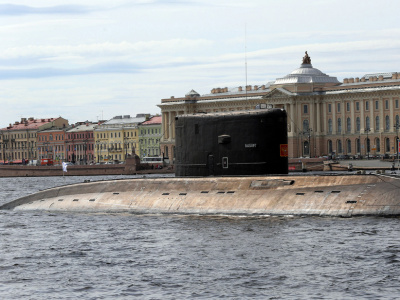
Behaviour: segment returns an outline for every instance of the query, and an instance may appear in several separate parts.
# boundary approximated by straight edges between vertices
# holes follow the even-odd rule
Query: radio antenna
[[[248,83],[247,74],[247,23],[245,23],[245,97],[247,102],[247,87]]]

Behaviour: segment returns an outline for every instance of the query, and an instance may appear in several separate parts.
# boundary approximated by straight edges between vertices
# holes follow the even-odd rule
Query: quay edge
[[[0,207],[0,209],[58,211],[113,212],[190,214],[265,215],[295,215],[348,217],[355,216],[400,216],[399,198],[400,184],[400,179],[385,175],[328,175],[292,175],[264,176],[224,177],[147,178],[143,179],[130,179],[94,182],[90,182],[58,187],[46,190],[15,200]]]

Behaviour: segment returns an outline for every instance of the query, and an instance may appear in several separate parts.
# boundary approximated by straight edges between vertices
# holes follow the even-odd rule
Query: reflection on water
[[[400,291],[399,278],[400,256],[399,218],[329,218],[255,217],[147,215],[131,214],[28,212],[0,211],[0,295],[2,299],[118,299],[128,298],[151,299],[227,298],[242,299],[395,299]],[[24,178],[1,179],[0,204],[45,188],[86,180],[105,179],[97,177]]]

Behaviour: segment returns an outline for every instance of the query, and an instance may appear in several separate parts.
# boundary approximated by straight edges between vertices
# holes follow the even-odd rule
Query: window
[[[389,131],[390,127],[390,120],[388,114],[385,118],[385,130],[388,131]]]
[[[380,120],[379,116],[376,116],[375,125],[376,132],[377,131],[381,130],[380,129]]]
[[[387,100],[385,100],[385,109],[389,109],[389,101]]]
[[[358,116],[356,119],[356,131],[359,132],[360,132],[360,119]]]
[[[400,120],[399,115],[396,115],[396,124],[394,125],[398,125],[396,126],[400,125]]]
[[[391,139],[387,138],[385,140],[385,150],[386,152],[390,152],[390,140]]]
[[[332,153],[332,141],[330,140],[328,140],[328,153]]]
[[[350,104],[348,101],[346,104],[346,109],[348,113],[350,110]]]
[[[347,154],[351,153],[351,140],[348,139],[347,142]]]
[[[337,143],[338,153],[342,153],[343,152],[342,149],[342,141],[341,140],[337,140]]]
[[[356,139],[356,149],[357,153],[360,153],[360,139]]]
[[[328,133],[331,134],[332,132],[332,121],[330,118],[328,121]]]
[[[397,98],[395,101],[395,108],[399,108],[399,101]]]
[[[351,132],[351,120],[348,116],[347,121],[347,132]]]
[[[366,118],[366,125],[365,129],[370,129],[370,119],[368,115]]]
[[[332,108],[330,103],[329,105],[328,103],[328,113],[331,113]]]
[[[337,106],[337,112],[340,112],[341,108],[340,103],[338,103]]]
[[[366,101],[365,104],[365,110],[368,111],[369,109],[369,101]]]
[[[341,133],[342,129],[342,127],[341,118],[338,118],[337,123],[337,127],[338,133]]]
[[[379,101],[375,101],[375,109],[378,110],[379,108]]]
[[[377,137],[375,141],[376,147],[376,151],[379,152],[380,152],[380,139],[378,138]]]
[[[309,130],[309,123],[308,119],[304,119],[306,120],[303,120],[303,131],[305,132]]]

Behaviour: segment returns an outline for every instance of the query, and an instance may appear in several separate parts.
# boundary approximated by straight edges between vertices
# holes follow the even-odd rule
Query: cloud
[[[171,40],[151,41],[142,41],[134,43],[127,42],[113,43],[106,42],[102,43],[84,44],[72,46],[73,45],[62,45],[58,46],[48,45],[18,47],[8,48],[0,51],[0,60],[5,59],[38,58],[52,58],[60,56],[63,57],[67,56],[76,57],[102,57],[141,54],[145,56],[154,53],[165,53],[170,52],[175,53],[180,50],[208,46],[212,45],[212,42],[204,39],[169,39]]]
[[[111,62],[101,63],[93,65],[87,67],[77,68],[39,68],[13,69],[0,69],[0,80],[16,79],[25,78],[42,78],[49,77],[70,76],[83,75],[96,74],[103,73],[101,74],[114,73],[127,73],[132,74],[140,72],[142,68],[138,65],[126,62],[117,61],[119,62]]]
[[[61,5],[45,7],[35,7],[23,5],[7,4],[0,4],[0,15],[17,15],[40,14],[86,14],[91,12],[96,9],[87,6],[77,5]]]

